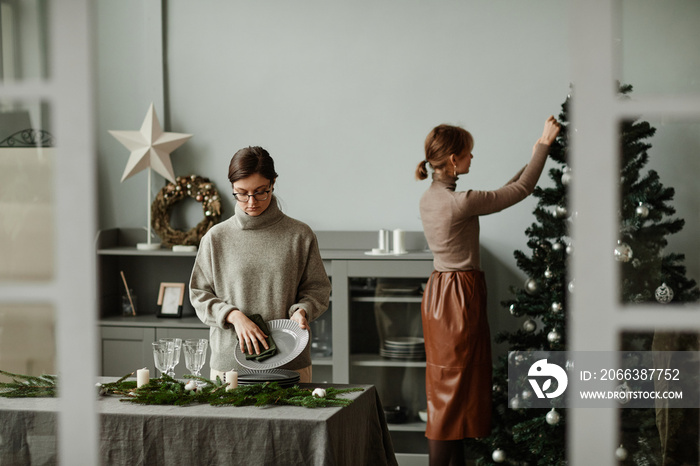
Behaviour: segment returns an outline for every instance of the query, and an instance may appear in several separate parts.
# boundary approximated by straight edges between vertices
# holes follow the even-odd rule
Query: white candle
[[[137,388],[142,386],[148,384],[150,379],[150,373],[148,369],[145,368],[137,370]]]
[[[227,390],[236,388],[238,385],[238,375],[237,371],[232,370],[225,373],[225,378],[228,385]]]
[[[395,229],[393,232],[393,254],[402,254],[406,252],[404,242],[405,232],[400,229]]]

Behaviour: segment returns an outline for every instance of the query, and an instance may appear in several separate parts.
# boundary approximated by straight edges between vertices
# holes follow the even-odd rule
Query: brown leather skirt
[[[427,362],[426,371],[426,386],[428,419],[425,437],[434,440],[456,440],[466,438],[487,437],[491,431],[491,409],[492,375],[491,343],[486,304],[487,292],[483,271],[434,272],[430,276],[422,301],[422,320]]]

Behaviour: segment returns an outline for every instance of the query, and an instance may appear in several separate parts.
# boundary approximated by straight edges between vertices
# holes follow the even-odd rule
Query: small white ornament
[[[568,209],[564,206],[557,206],[555,209],[555,217],[560,218],[564,218],[568,217]]]
[[[525,288],[528,293],[532,295],[536,294],[539,290],[539,286],[536,280],[532,279],[528,279],[525,284]]]
[[[564,186],[568,186],[571,180],[571,168],[568,167],[563,170],[563,173],[561,177],[561,181]]]
[[[510,402],[510,407],[513,409],[518,409],[521,407],[521,403],[520,399],[518,395],[517,395],[511,399]]]
[[[189,391],[196,390],[197,386],[196,381],[192,380],[191,380],[187,382],[184,388],[185,390]]]
[[[622,242],[623,241],[619,241],[614,251],[614,256],[616,261],[623,262],[627,262],[631,260],[633,256],[632,248],[627,244]]]
[[[655,297],[657,301],[662,304],[668,304],[673,300],[674,294],[673,290],[664,283],[658,287],[655,291]]]
[[[546,422],[551,425],[555,425],[559,423],[560,419],[560,416],[558,412],[553,408],[552,409],[552,410],[547,413],[545,417],[546,418]]]
[[[619,445],[621,446],[617,448],[615,452],[615,455],[618,460],[623,461],[627,459],[628,454],[627,450],[622,446],[624,445]]]
[[[550,279],[552,278],[554,274],[553,273],[548,267],[544,273],[545,278]]]
[[[515,304],[516,303],[514,303],[510,305],[509,310],[512,316],[513,315],[517,315],[517,308]]]
[[[551,309],[552,313],[557,313],[561,311],[562,309],[562,304],[558,302],[554,302],[553,304],[552,302]]]
[[[535,321],[531,319],[527,319],[523,324],[523,328],[526,332],[530,332],[530,333],[535,331],[537,327]]]
[[[499,463],[503,463],[506,459],[506,455],[504,451],[500,449],[497,449],[492,452],[492,458],[494,462]]]
[[[550,343],[558,343],[561,338],[561,334],[560,336],[559,332],[555,329],[548,333],[547,338]]]
[[[532,398],[533,392],[527,389],[522,391],[521,396],[523,400],[528,400]]]
[[[636,214],[641,218],[647,218],[649,214],[649,207],[645,206],[641,201],[638,206],[635,210]]]
[[[556,242],[552,245],[552,249],[555,251],[559,251],[563,248],[563,244],[560,242]]]
[[[568,287],[568,289],[569,293],[573,293],[575,288],[575,279],[573,279],[569,282]]]
[[[313,397],[324,398],[326,397],[326,390],[321,388],[317,388],[313,390],[312,395]]]
[[[568,255],[572,255],[574,252],[574,247],[572,243],[571,243],[566,246],[566,252]]]

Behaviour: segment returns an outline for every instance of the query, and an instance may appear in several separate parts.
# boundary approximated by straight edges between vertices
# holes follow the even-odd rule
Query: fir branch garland
[[[100,395],[115,395],[124,397],[118,401],[152,405],[165,405],[182,406],[207,403],[213,406],[244,406],[289,405],[311,408],[328,407],[346,407],[354,400],[338,397],[342,394],[364,390],[360,387],[340,389],[331,386],[325,389],[325,397],[313,397],[311,389],[295,386],[283,388],[276,382],[268,382],[251,385],[241,385],[234,389],[227,389],[228,385],[223,383],[219,377],[214,381],[190,375],[183,376],[196,381],[200,384],[196,390],[187,390],[184,383],[165,374],[160,378],[151,379],[148,384],[136,388],[136,381],[127,379],[133,375],[133,371],[114,382],[96,384]],[[55,397],[57,377],[52,375],[31,376],[15,374],[0,370],[0,374],[13,378],[13,382],[0,382],[0,396],[10,398]]]
[[[12,373],[0,370],[0,374],[12,378],[13,382],[0,382],[0,396],[8,398],[50,397],[56,397],[56,376],[51,375],[31,376]]]

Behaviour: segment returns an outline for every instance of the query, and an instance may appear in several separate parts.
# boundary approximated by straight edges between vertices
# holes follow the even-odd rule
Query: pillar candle
[[[238,375],[237,371],[232,370],[225,373],[225,378],[228,385],[227,389],[232,389],[237,387],[238,385]]]
[[[404,230],[398,229],[393,230],[393,254],[402,254],[406,252],[404,242],[405,234]]]
[[[142,386],[148,384],[150,379],[150,373],[148,369],[145,368],[137,370],[137,388]]]

